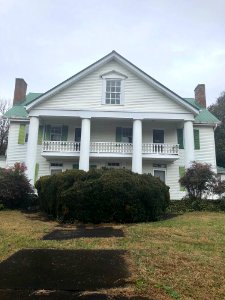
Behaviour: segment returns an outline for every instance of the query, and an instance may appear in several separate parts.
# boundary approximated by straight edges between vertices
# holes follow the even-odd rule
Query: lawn
[[[157,300],[170,299],[225,299],[225,213],[198,212],[188,213],[163,221],[153,223],[128,225],[109,225],[116,229],[122,229],[125,235],[124,237],[92,238],[82,238],[58,240],[42,240],[46,236],[56,230],[70,231],[75,227],[70,225],[61,226],[53,221],[49,221],[37,214],[27,214],[15,211],[0,211],[0,262],[6,259],[21,249],[37,248],[62,249],[93,249],[128,250],[127,262],[132,275],[132,280],[125,289],[117,290],[127,295],[133,293],[147,296],[151,299]],[[114,294],[115,289],[107,292]]]

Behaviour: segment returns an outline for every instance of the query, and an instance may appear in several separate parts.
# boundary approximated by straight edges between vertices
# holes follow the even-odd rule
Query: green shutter
[[[194,129],[194,144],[195,150],[199,150],[200,148],[200,141],[199,130],[198,129]]]
[[[184,166],[180,166],[179,169],[179,176],[180,178],[184,176],[185,172],[185,167]],[[184,185],[183,187],[180,183],[180,191],[185,191]]]
[[[73,164],[73,169],[79,169],[79,164],[77,163],[75,164]]]
[[[39,169],[39,165],[40,164],[36,163],[35,168],[35,173],[34,184],[36,182],[38,178]]]
[[[45,125],[45,133],[44,137],[45,135],[45,140],[49,140],[48,141],[50,140],[51,126],[52,125]]]
[[[179,149],[184,149],[183,136],[183,129],[177,129],[177,140],[179,145]]]
[[[122,140],[122,127],[116,127],[116,142],[121,142]]]
[[[41,125],[39,126],[38,137],[38,145],[41,145],[42,144],[43,134],[43,126]]]
[[[18,144],[25,144],[25,139],[26,129],[26,125],[22,124],[20,124],[18,139]]]

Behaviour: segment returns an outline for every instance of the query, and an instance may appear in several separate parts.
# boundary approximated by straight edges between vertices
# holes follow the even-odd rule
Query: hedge
[[[87,172],[76,170],[70,170],[49,176],[41,177],[36,183],[36,187],[38,192],[41,210],[55,218],[65,221],[80,221],[85,223],[116,222],[130,222],[153,221],[158,220],[165,212],[170,202],[169,189],[163,182],[149,174],[140,175],[127,170],[117,170],[113,169],[109,170],[93,170]]]

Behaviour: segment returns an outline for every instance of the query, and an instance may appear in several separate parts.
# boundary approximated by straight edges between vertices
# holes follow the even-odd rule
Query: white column
[[[185,157],[185,167],[188,168],[194,160],[194,139],[193,126],[193,122],[191,121],[185,121],[184,124],[184,139]]]
[[[82,119],[81,130],[81,141],[80,150],[79,169],[81,170],[88,171],[89,169],[89,161],[90,143],[90,127],[91,123],[90,119]]]
[[[26,172],[31,184],[34,185],[35,171],[36,160],[37,150],[38,135],[39,125],[39,118],[37,117],[31,117],[30,120],[29,129],[27,146],[26,163],[27,170]]]
[[[136,173],[142,174],[142,121],[140,120],[134,120],[133,123],[133,146],[132,165],[132,171]]]

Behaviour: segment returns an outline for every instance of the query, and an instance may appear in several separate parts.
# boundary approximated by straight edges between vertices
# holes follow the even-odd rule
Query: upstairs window
[[[153,143],[164,143],[164,130],[158,130],[154,129],[153,132]]]
[[[123,105],[124,103],[124,89],[125,81],[128,77],[124,74],[120,74],[122,73],[113,70],[101,75],[102,80],[103,84],[102,97],[102,104],[113,105]]]
[[[62,137],[62,127],[60,124],[59,126],[57,125],[53,126],[51,126],[50,140],[53,141],[61,141]]]
[[[106,82],[106,87],[105,98],[106,104],[121,104],[121,80],[107,79]]]

